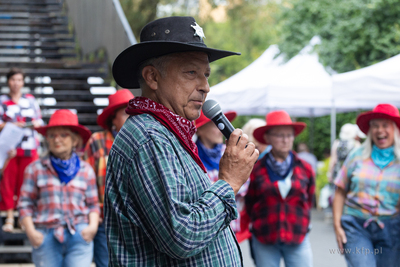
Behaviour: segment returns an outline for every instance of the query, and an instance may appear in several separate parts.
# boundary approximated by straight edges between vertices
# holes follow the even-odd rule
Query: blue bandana
[[[373,145],[372,149],[371,158],[375,164],[376,165],[380,168],[382,169],[395,159],[394,148],[394,146],[393,146],[383,149],[378,148],[376,145]]]
[[[70,159],[66,160],[62,160],[53,156],[50,156],[50,160],[52,165],[58,176],[61,182],[66,184],[75,177],[78,172],[80,168],[80,162],[79,158],[75,152],[73,152]]]
[[[222,156],[222,154],[223,144],[217,144],[214,148],[210,149],[204,146],[198,138],[196,144],[198,148],[198,153],[201,160],[207,170],[219,170],[219,163]]]
[[[285,161],[281,163],[276,161],[274,157],[272,156],[272,152],[269,152],[266,156],[265,165],[267,169],[268,175],[271,182],[279,181],[280,180],[284,180],[289,174],[294,165],[294,156],[291,150]]]

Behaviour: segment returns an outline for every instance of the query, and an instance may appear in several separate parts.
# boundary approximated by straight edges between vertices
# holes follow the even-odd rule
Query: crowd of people
[[[79,123],[77,115],[63,108],[54,112],[46,126],[43,122],[38,104],[32,95],[21,93],[25,76],[21,69],[12,68],[6,77],[10,92],[0,96],[0,132],[9,122],[23,129],[24,136],[16,148],[7,152],[8,158],[1,169],[0,206],[7,214],[2,230],[10,233],[18,224],[24,230],[32,246],[32,260],[36,266],[90,266],[92,260],[98,266],[243,266],[243,259],[238,243],[248,238],[255,266],[278,267],[282,258],[288,267],[313,266],[313,256],[309,236],[316,181],[317,160],[304,143],[299,145],[296,153],[293,148],[295,138],[306,128],[306,124],[292,121],[288,113],[282,110],[269,112],[264,119],[251,119],[240,129],[234,130],[226,141],[217,126],[201,112],[201,108],[209,90],[210,62],[237,53],[209,48],[203,43],[204,33],[192,17],[168,17],[151,22],[141,30],[141,42],[122,52],[114,62],[113,75],[119,85],[126,88],[142,88],[142,96],[134,96],[128,89],[122,89],[109,96],[109,104],[98,117],[97,122],[104,130],[92,134],[89,129]],[[360,114],[357,119],[357,125],[345,124],[337,141],[333,143],[329,179],[332,192],[334,230],[339,248],[356,250],[361,247],[381,253],[360,254],[344,253],[348,266],[398,266],[400,242],[399,198],[400,194],[400,116],[397,108],[389,104],[379,104],[372,111]],[[40,155],[38,133],[43,136],[48,150]],[[224,114],[232,122],[238,114],[233,111]],[[19,222],[14,221],[14,209],[19,211]]]

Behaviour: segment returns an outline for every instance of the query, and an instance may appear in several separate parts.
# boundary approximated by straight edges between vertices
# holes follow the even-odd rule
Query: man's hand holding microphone
[[[248,136],[243,133],[241,129],[234,129],[230,122],[224,115],[218,103],[213,100],[207,100],[203,106],[203,111],[204,115],[215,123],[227,139],[226,144],[226,149],[220,161],[219,168],[219,179],[223,180],[230,184],[235,194],[239,191],[240,187],[246,182],[249,177],[254,165],[257,160],[260,152],[255,148],[255,144],[251,142],[248,142]]]

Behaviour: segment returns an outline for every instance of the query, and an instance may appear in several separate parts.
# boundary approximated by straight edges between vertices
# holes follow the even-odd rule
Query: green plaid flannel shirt
[[[224,266],[242,266],[242,258],[239,246],[228,224],[237,217],[234,193],[229,184],[221,180],[211,185],[209,178],[181,145],[175,135],[147,113],[130,117],[116,137],[108,159],[105,196],[105,222],[111,266]]]

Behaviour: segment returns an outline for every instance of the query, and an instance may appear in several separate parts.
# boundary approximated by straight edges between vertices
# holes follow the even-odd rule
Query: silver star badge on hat
[[[196,21],[195,24],[196,25],[191,25],[191,26],[195,31],[194,37],[195,36],[199,36],[201,39],[206,38],[204,34],[203,30],[197,23]]]

